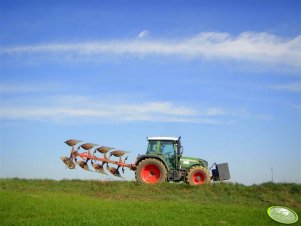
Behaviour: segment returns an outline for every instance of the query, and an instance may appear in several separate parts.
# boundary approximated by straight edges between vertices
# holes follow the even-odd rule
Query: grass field
[[[95,181],[65,180],[59,181],[47,180],[0,179],[0,225],[130,225],[229,225],[279,225],[268,217],[266,213],[267,208],[273,205],[282,205],[291,208],[301,217],[301,184],[279,184],[267,183],[260,185],[246,186],[239,184],[220,183],[197,187],[192,187],[185,184],[167,183],[155,185],[147,185],[134,182],[105,182]],[[294,225],[301,225],[300,220]]]

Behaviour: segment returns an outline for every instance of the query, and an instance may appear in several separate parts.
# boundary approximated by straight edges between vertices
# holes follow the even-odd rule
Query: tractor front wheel
[[[208,170],[201,166],[193,166],[188,172],[186,178],[186,182],[191,185],[200,185],[209,183],[210,179]]]
[[[163,163],[160,161],[154,158],[149,158],[142,160],[138,165],[136,171],[136,181],[144,183],[153,184],[166,181],[167,175],[167,171]]]

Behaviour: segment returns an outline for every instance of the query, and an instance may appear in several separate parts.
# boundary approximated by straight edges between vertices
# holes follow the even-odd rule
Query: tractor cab
[[[182,148],[180,140],[181,137],[148,137],[148,146],[146,154],[149,155],[156,155],[162,157],[163,159],[166,163],[168,167],[168,168],[173,169],[177,168],[177,164],[179,163],[181,155]]]

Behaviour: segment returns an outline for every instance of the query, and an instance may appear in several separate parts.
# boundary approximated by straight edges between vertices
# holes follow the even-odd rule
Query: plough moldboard
[[[135,165],[126,163],[127,157],[122,157],[126,154],[130,152],[126,151],[120,150],[111,147],[90,143],[85,143],[79,140],[71,139],[64,142],[71,147],[70,156],[68,157],[62,155],[61,159],[69,169],[74,169],[76,166],[76,164],[81,168],[88,171],[92,171],[88,164],[90,161],[90,164],[95,171],[102,174],[107,174],[107,171],[113,175],[118,177],[122,177],[119,171],[120,167],[124,174],[124,168],[128,168],[132,170],[135,170]],[[111,159],[112,155],[113,156],[119,159],[116,161]],[[109,164],[117,166],[118,167],[109,166]],[[96,156],[100,154],[102,156]],[[81,152],[82,148],[84,150]],[[109,157],[107,156],[109,152]]]

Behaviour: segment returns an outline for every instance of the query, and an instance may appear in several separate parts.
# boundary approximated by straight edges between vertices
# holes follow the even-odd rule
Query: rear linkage
[[[107,174],[104,167],[106,164],[106,170],[113,175],[118,177],[122,177],[119,171],[120,167],[124,174],[124,168],[128,168],[133,170],[137,167],[135,165],[126,163],[127,157],[125,157],[123,161],[122,158],[125,154],[129,153],[128,151],[118,150],[114,148],[106,146],[101,146],[96,144],[90,143],[79,144],[83,142],[75,139],[71,139],[64,142],[69,146],[71,146],[71,151],[69,157],[61,156],[61,159],[69,169],[74,169],[76,166],[76,164],[86,171],[91,171],[88,165],[89,160],[92,166],[97,173]],[[118,161],[114,161],[109,158],[112,156],[114,156],[120,159]],[[102,158],[95,155],[96,153],[102,153]],[[117,168],[109,166],[109,163],[117,166]],[[80,153],[81,148],[85,150],[84,152]],[[108,158],[107,156],[108,151],[111,151]],[[96,148],[93,150],[93,154],[91,154],[92,148]],[[75,148],[76,144],[79,147]],[[81,160],[76,159],[79,157]]]

